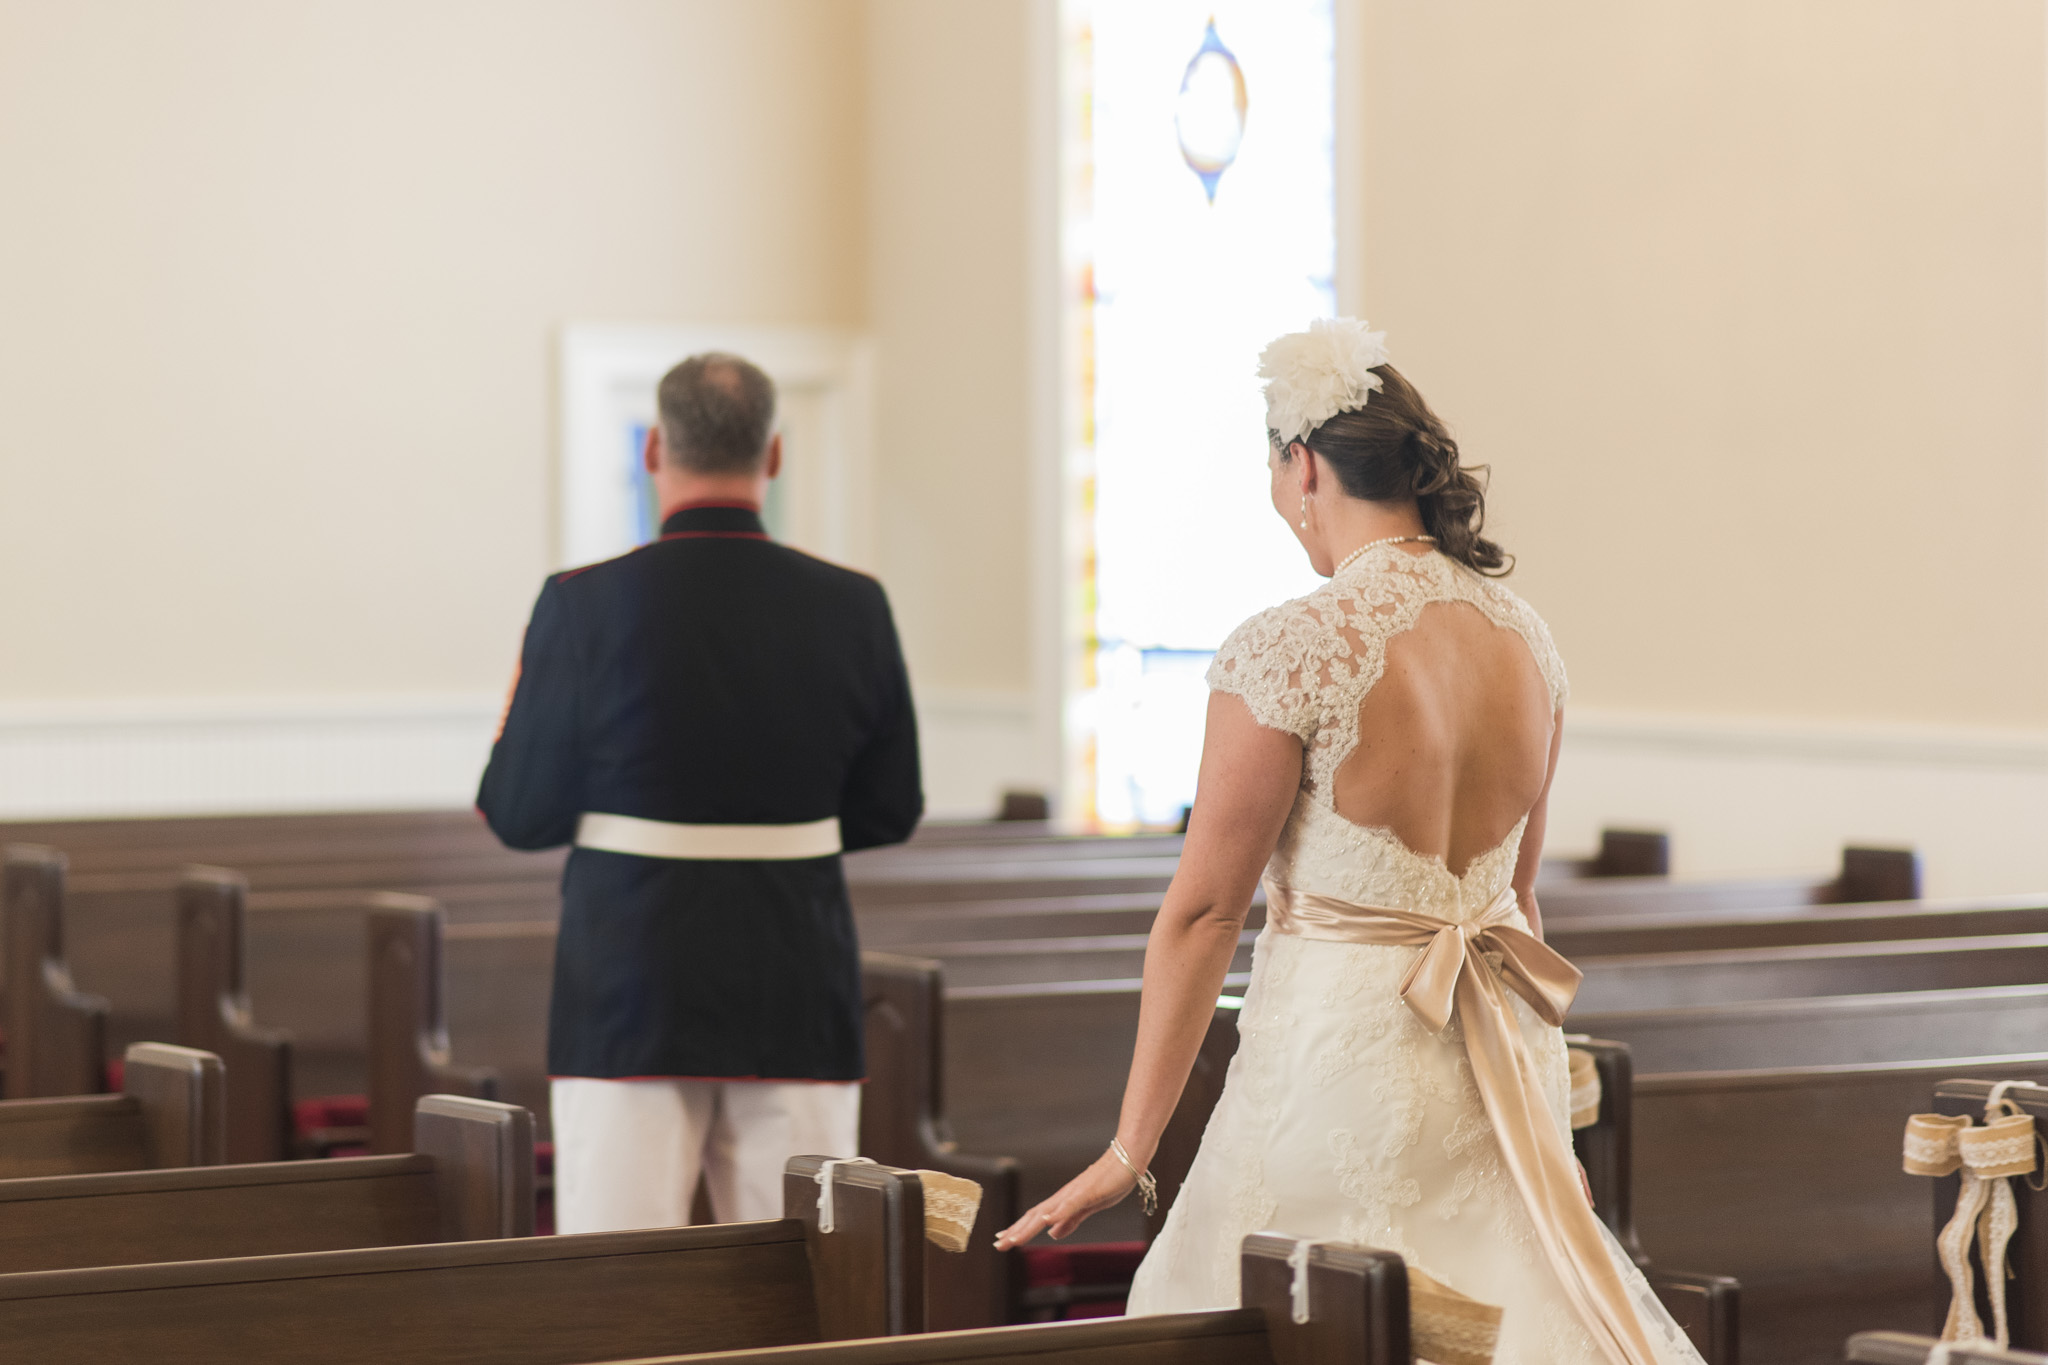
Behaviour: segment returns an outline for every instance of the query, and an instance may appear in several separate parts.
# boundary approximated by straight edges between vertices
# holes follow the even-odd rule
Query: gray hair
[[[759,367],[736,355],[709,351],[686,359],[665,374],[658,387],[658,406],[664,442],[672,460],[691,472],[703,474],[751,473],[760,467],[774,429],[777,401],[774,383]]]

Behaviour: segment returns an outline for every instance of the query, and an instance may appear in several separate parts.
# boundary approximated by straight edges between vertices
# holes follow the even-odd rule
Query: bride
[[[1422,396],[1386,360],[1382,334],[1339,318],[1275,340],[1263,353],[1272,499],[1327,585],[1246,620],[1215,654],[1198,792],[1181,861],[1149,938],[1137,1045],[1112,1149],[997,1239],[1004,1250],[1044,1232],[1060,1239],[1137,1187],[1187,1078],[1262,873],[1268,908],[1239,1022],[1241,1042],[1192,1170],[1134,1280],[1132,1314],[1235,1307],[1241,1238],[1266,1229],[1390,1250],[1448,1287],[1504,1309],[1497,1358],[1505,1365],[1608,1361],[1615,1365],[1697,1365],[1700,1358],[1589,1207],[1568,1139],[1568,1058],[1559,1026],[1580,974],[1544,944],[1534,888],[1567,685],[1544,622],[1498,581],[1510,559],[1483,534],[1483,488]]]

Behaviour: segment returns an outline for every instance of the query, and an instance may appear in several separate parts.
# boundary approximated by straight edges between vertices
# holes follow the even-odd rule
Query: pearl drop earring
[[[1302,497],[1300,528],[1304,530],[1308,529],[1308,497],[1305,491]]]

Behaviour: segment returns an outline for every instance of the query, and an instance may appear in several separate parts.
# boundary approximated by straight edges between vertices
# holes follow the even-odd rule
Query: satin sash
[[[1534,935],[1507,922],[1518,908],[1515,893],[1507,887],[1472,921],[1452,921],[1411,911],[1363,905],[1284,888],[1267,880],[1267,922],[1274,933],[1328,941],[1423,948],[1400,981],[1400,997],[1433,1034],[1442,1031],[1456,1009],[1477,1091],[1546,1254],[1579,1316],[1612,1365],[1654,1365],[1657,1360],[1596,1215],[1584,1196],[1573,1154],[1545,1101],[1535,1066],[1502,987],[1513,990],[1549,1025],[1561,1024],[1583,974]]]

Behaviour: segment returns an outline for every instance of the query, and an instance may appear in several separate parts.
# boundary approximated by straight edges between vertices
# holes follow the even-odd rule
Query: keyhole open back
[[[1474,860],[1502,844],[1539,798],[1546,778],[1554,716],[1550,690],[1526,640],[1464,601],[1434,601],[1422,607],[1413,624],[1386,641],[1384,672],[1360,703],[1357,745],[1337,768],[1330,797],[1338,814],[1353,823],[1387,831],[1414,853],[1440,858],[1452,874],[1462,876]]]

